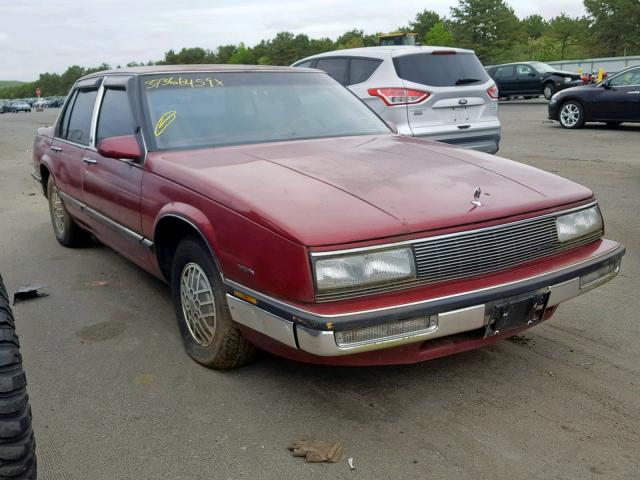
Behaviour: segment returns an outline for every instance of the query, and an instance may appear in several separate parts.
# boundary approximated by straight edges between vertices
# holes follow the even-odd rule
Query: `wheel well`
[[[208,245],[208,243],[199,230],[188,221],[179,217],[173,216],[167,216],[160,219],[155,229],[154,236],[154,248],[156,257],[161,271],[167,283],[171,281],[171,267],[176,249],[181,240],[187,237],[195,237],[200,239]]]
[[[43,192],[45,196],[48,196],[47,188],[48,182],[49,176],[50,178],[50,173],[47,167],[46,166],[41,164],[40,167],[40,171],[41,181]]]

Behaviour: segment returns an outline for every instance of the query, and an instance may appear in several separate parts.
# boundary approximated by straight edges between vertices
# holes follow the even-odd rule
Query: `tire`
[[[584,125],[585,121],[584,109],[580,103],[573,100],[569,100],[563,104],[560,108],[558,119],[561,126],[568,129],[576,129],[580,128]]]
[[[180,242],[174,254],[171,273],[171,288],[176,317],[186,351],[193,360],[207,367],[217,369],[227,369],[237,367],[250,362],[255,356],[256,348],[244,338],[238,326],[232,319],[227,302],[221,275],[209,249],[199,238],[187,237]]]
[[[37,479],[37,464],[35,440],[31,420],[31,410],[26,387],[27,383],[19,347],[19,342],[15,330],[15,324],[6,289],[0,275],[0,479],[31,480]]]
[[[69,248],[84,246],[88,245],[91,240],[90,234],[78,226],[69,214],[63,204],[54,181],[53,176],[49,176],[47,187],[47,195],[52,225],[56,239],[62,245]]]
[[[545,99],[550,100],[553,95],[555,92],[555,87],[553,83],[547,82],[543,87],[543,94],[545,98]]]

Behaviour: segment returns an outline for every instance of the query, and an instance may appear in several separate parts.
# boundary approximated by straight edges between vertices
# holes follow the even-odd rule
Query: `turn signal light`
[[[422,102],[430,96],[430,93],[424,91],[412,89],[398,88],[373,88],[368,90],[369,95],[381,98],[386,105],[391,106],[414,104]]]
[[[498,99],[499,95],[499,92],[497,87],[494,83],[487,91],[487,94],[493,99]]]

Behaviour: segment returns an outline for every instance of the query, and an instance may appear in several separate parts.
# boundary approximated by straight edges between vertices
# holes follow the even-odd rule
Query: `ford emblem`
[[[465,105],[469,102],[466,99],[462,98],[458,100],[458,103],[461,105]]]

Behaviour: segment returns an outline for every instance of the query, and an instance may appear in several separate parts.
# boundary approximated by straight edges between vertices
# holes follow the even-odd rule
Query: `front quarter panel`
[[[313,302],[314,295],[307,249],[261,226],[219,203],[163,177],[147,171],[143,180],[141,208],[143,235],[153,241],[156,224],[164,217],[170,215],[181,218],[196,227],[212,249],[224,277],[235,281],[260,292],[284,299],[302,302]],[[147,161],[146,170],[152,169],[152,162]]]

